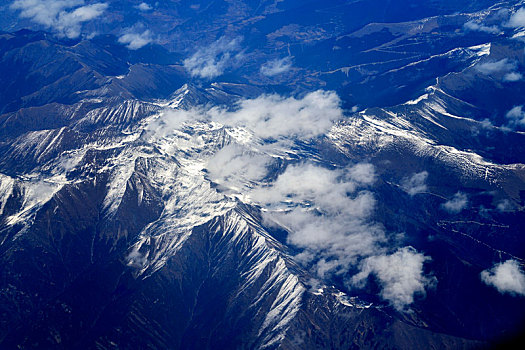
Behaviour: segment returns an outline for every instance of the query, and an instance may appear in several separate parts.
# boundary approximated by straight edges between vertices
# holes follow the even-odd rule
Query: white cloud
[[[61,33],[62,33],[69,38],[74,38],[78,37],[81,33],[81,24],[85,22],[89,21],[100,16],[107,9],[108,5],[104,3],[95,3],[97,4],[88,5],[77,8],[71,12],[63,12],[59,15],[58,22],[55,28]]]
[[[36,23],[53,30],[59,35],[71,38],[77,38],[82,33],[82,24],[101,16],[108,7],[107,3],[96,3],[88,5],[84,5],[84,0],[16,0],[11,4],[10,8],[14,10],[20,10],[20,18],[27,18]]]
[[[512,14],[509,20],[506,24],[506,26],[516,28],[525,27],[525,8],[521,8],[516,11],[516,12]]]
[[[152,10],[152,6],[151,6],[148,4],[144,2],[143,2],[138,5],[134,7],[138,9],[141,11],[147,11]]]
[[[142,254],[142,253],[137,250],[132,250],[127,257],[128,262],[127,265],[130,266],[137,268],[142,268],[147,261],[147,256]]]
[[[245,185],[255,181],[260,181],[267,173],[266,167],[271,163],[271,158],[265,155],[249,152],[238,145],[227,145],[214,154],[208,161],[206,167],[210,175],[211,179],[219,183],[226,183],[231,187],[242,189]]]
[[[480,123],[481,127],[485,129],[493,128],[494,126],[491,121],[487,118],[483,119]]]
[[[487,75],[491,75],[497,73],[504,72],[508,72],[514,70],[516,66],[515,62],[511,62],[506,58],[497,61],[491,62],[486,62],[476,65],[476,70],[483,74]]]
[[[301,98],[290,97],[286,98],[278,95],[262,95],[253,99],[244,99],[237,102],[232,109],[217,107],[206,109],[179,110],[169,109],[165,110],[162,116],[153,122],[149,127],[159,132],[165,132],[166,128],[176,129],[186,121],[194,120],[199,121],[217,122],[229,127],[242,127],[247,129],[256,136],[265,139],[271,138],[275,140],[295,138],[306,140],[322,135],[330,129],[334,122],[343,117],[343,112],[340,106],[341,102],[336,92],[319,90],[309,93]]]
[[[512,295],[520,295],[525,296],[525,275],[518,261],[512,259],[495,265],[490,269],[482,271],[480,276],[482,281],[488,285],[495,287],[500,293],[508,293]]]
[[[296,136],[303,139],[308,139],[322,134],[328,131],[334,121],[341,119],[343,115],[340,105],[341,101],[335,92],[318,90],[310,93],[299,100],[293,97],[285,98],[278,95],[264,95],[254,99],[243,100],[238,103],[235,111],[228,111],[224,109],[215,108],[210,111],[212,119],[226,125],[246,127],[262,138],[274,138]]]
[[[503,78],[503,81],[508,82],[514,82],[519,81],[523,79],[523,75],[521,73],[517,72],[511,72],[506,74],[505,74]]]
[[[225,70],[239,63],[244,55],[240,48],[241,38],[229,39],[223,37],[210,45],[199,49],[190,57],[184,60],[183,64],[186,70],[193,76],[209,79],[222,75]]]
[[[388,238],[382,226],[371,219],[377,201],[369,188],[377,179],[373,164],[363,163],[344,168],[330,169],[311,163],[289,164],[284,171],[274,179],[268,176],[268,170],[282,149],[288,147],[291,139],[305,140],[325,134],[336,121],[343,117],[338,96],[334,92],[316,91],[299,98],[265,95],[249,100],[241,100],[229,109],[216,107],[187,110],[167,110],[147,126],[148,133],[168,140],[171,135],[185,134],[173,142],[173,152],[185,149],[185,137],[193,138],[181,131],[193,124],[200,125],[209,123],[215,130],[223,125],[234,143],[222,147],[213,154],[202,154],[209,177],[235,195],[243,195],[246,199],[263,208],[263,217],[267,225],[276,225],[287,228],[288,242],[301,250],[295,259],[321,278],[335,274],[345,274],[362,260],[385,253]],[[244,137],[253,137],[273,140],[269,143],[252,142],[253,149],[242,144]],[[172,152],[168,142],[167,151]],[[235,135],[243,135],[238,140]]]
[[[197,109],[188,110],[178,109],[165,109],[160,116],[152,121],[147,125],[146,130],[149,134],[152,134],[158,137],[164,137],[172,133],[183,126],[185,123],[205,120],[206,118],[204,111]]]
[[[486,26],[482,24],[477,23],[473,21],[470,21],[464,24],[464,28],[467,30],[474,31],[479,31],[488,33],[493,34],[497,34],[501,33],[501,30],[496,26]]]
[[[124,34],[123,34],[118,38],[118,42],[125,45],[128,49],[132,50],[136,50],[141,48],[145,46],[154,41],[152,33],[149,29],[142,30],[140,24],[135,26],[127,29]]]
[[[421,193],[426,192],[427,190],[426,180],[429,172],[425,171],[413,174],[411,177],[404,178],[401,183],[401,188],[411,196]]]
[[[286,57],[281,59],[276,59],[269,61],[262,65],[260,70],[261,74],[268,76],[273,76],[284,73],[290,69],[292,65],[292,61],[291,57]]]
[[[350,179],[347,174],[352,171],[351,169],[346,171],[340,170],[331,170],[308,163],[306,164],[292,165],[288,166],[285,172],[279,176],[275,182],[269,187],[264,187],[253,192],[252,195],[257,201],[268,207],[276,206],[281,207],[281,201],[290,201],[294,203],[310,204],[314,203],[321,208],[322,211],[331,214],[338,214],[354,206],[346,194],[354,192],[359,184]],[[365,206],[368,209],[359,211],[357,216],[367,216],[370,208]],[[373,174],[373,167],[361,166],[367,169]],[[356,213],[355,208],[352,212]]]
[[[466,208],[468,204],[468,198],[466,194],[459,192],[457,192],[453,197],[453,198],[449,200],[442,204],[442,207],[448,212],[454,214],[456,214],[460,212]]]
[[[424,275],[423,270],[423,264],[431,258],[417,252],[413,247],[405,247],[398,249],[395,253],[388,255],[384,255],[372,256],[363,260],[360,266],[361,271],[352,278],[352,283],[358,286],[362,286],[371,273],[376,276],[382,288],[381,297],[390,302],[393,307],[400,311],[405,310],[407,306],[413,303],[415,294],[425,295],[425,288],[432,285],[436,282],[435,278],[430,278]]]
[[[523,75],[517,71],[517,62],[511,61],[506,58],[496,61],[490,62],[486,62],[479,64],[475,66],[476,70],[483,74],[488,75],[497,76],[501,77],[502,81],[507,82],[515,82],[523,79]]]
[[[500,212],[506,212],[513,211],[514,207],[512,203],[507,199],[504,199],[497,204],[496,209]]]
[[[346,169],[346,173],[345,178],[360,184],[368,185],[373,184],[376,180],[376,176],[375,169],[373,165],[369,163],[359,163],[354,166],[350,168]]]
[[[297,258],[305,264],[315,263],[313,268],[321,278],[327,274],[344,272],[361,257],[369,256],[380,250],[379,244],[385,240],[384,231],[380,225],[368,222],[375,205],[375,199],[371,192],[362,188],[371,183],[375,177],[374,168],[369,164],[359,164],[349,168],[331,170],[308,163],[304,164],[291,165],[270,185],[257,188],[250,192],[251,198],[268,210],[267,220],[276,222],[289,229],[288,242],[306,251]]]
[[[523,109],[523,105],[518,105],[520,106],[515,106],[510,110],[507,112],[505,116],[508,121],[507,127],[514,129],[521,126],[521,127],[525,126],[525,112]]]
[[[250,150],[241,145],[231,144],[223,147],[207,159],[206,168],[210,178],[233,191],[244,195],[265,208],[267,222],[278,222],[289,229],[289,242],[304,250],[300,257],[302,262],[312,267],[321,277],[327,274],[346,271],[351,263],[355,264],[358,259],[378,252],[378,245],[386,238],[380,225],[368,222],[375,205],[374,195],[365,188],[374,183],[376,176],[374,166],[364,163],[343,169],[330,170],[313,164],[303,164],[291,165],[271,183],[264,183],[268,167],[274,159],[262,152],[266,150]],[[233,111],[196,109],[187,111],[181,110],[168,110],[148,125],[147,131],[161,138],[174,134],[187,123],[198,122],[219,122],[228,127],[241,127],[266,137],[297,137],[303,139],[316,136],[325,132],[331,127],[331,119],[342,116],[337,95],[332,93],[318,92],[302,99],[286,98],[275,96],[263,96],[257,99],[241,101]],[[328,123],[316,119],[320,116],[329,119]],[[279,117],[289,121],[279,123]],[[329,104],[322,99],[328,96]]]
[[[36,23],[41,24],[47,27],[53,27],[57,22],[59,14],[64,11],[84,4],[84,0],[15,0],[10,6],[11,9],[16,10],[20,10],[20,17],[30,19]]]

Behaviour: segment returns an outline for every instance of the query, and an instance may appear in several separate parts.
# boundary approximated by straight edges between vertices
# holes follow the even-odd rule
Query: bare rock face
[[[84,21],[78,38],[64,38],[52,25],[44,31],[18,30],[32,21],[28,16],[13,25],[16,12],[0,4],[0,10],[10,12],[0,23],[0,138],[0,348],[39,349],[465,349],[487,347],[516,334],[523,321],[525,238],[523,230],[525,192],[523,82],[525,62],[522,28],[508,24],[521,5],[515,1],[400,1],[295,1],[227,2],[142,5],[109,0],[104,20]],[[126,47],[121,34],[137,28],[150,41],[139,48]],[[138,17],[148,27],[133,26]]]

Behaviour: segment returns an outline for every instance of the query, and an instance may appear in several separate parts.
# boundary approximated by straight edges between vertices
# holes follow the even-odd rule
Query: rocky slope
[[[523,267],[525,240],[522,227],[525,190],[524,137],[521,113],[524,61],[521,29],[500,25],[497,30],[468,30],[467,22],[490,28],[520,7],[514,3],[442,2],[419,5],[413,13],[373,12],[351,25],[345,22],[370,2],[285,2],[235,8],[223,1],[197,11],[221,23],[243,23],[240,31],[255,28],[243,52],[255,62],[230,66],[230,71],[212,79],[192,75],[182,52],[159,42],[135,51],[124,49],[115,37],[102,35],[87,39],[70,40],[27,30],[0,35],[0,73],[6,83],[0,87],[0,345],[5,348],[182,349],[209,348],[271,349],[436,348],[478,348],[513,334],[523,321],[524,298],[514,293],[500,293],[479,276],[499,262],[511,260]],[[268,47],[286,50],[294,59],[288,71],[278,75],[263,75],[258,67],[272,55]],[[168,33],[188,32],[207,41],[206,24],[180,10],[177,15],[191,17]],[[415,277],[403,266],[418,269]],[[116,18],[124,8],[111,12]]]

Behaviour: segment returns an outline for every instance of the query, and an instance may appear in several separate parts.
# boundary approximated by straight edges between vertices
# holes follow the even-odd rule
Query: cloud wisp
[[[507,27],[517,28],[521,28],[525,27],[525,8],[520,8],[510,16],[509,20],[506,24]]]
[[[510,73],[506,73],[503,78],[503,81],[508,82],[514,82],[519,81],[523,79],[523,75],[521,73],[517,72],[508,72]]]
[[[480,63],[481,64],[476,65],[476,69],[481,73],[486,75],[490,75],[496,73],[509,71],[514,69],[515,68],[515,64],[511,62],[507,58],[503,58],[503,59],[497,61]]]
[[[289,71],[292,66],[292,61],[291,57],[286,57],[284,58],[271,60],[262,65],[260,69],[261,74],[265,75],[270,77],[278,75]]]
[[[485,270],[481,272],[480,277],[485,284],[495,287],[499,292],[503,294],[507,293],[514,296],[525,296],[525,274],[518,261],[510,259],[504,262],[496,264],[490,269]]]
[[[428,171],[421,171],[423,172],[415,173],[409,177],[404,178],[401,183],[401,188],[411,196],[413,196],[417,194],[426,192],[427,188],[426,181],[428,177]]]
[[[222,184],[228,184],[229,187],[242,192],[248,191],[253,182],[262,180],[267,172],[267,168],[272,161],[271,157],[265,155],[247,151],[246,149],[238,145],[230,144],[222,148],[213,155],[207,162],[206,168],[210,176],[213,181]]]
[[[236,66],[241,61],[244,56],[244,54],[240,46],[242,38],[227,39],[226,37],[222,37],[208,46],[200,48],[192,55],[183,61],[184,67],[192,76],[207,79],[214,78],[223,74],[226,69]]]
[[[477,31],[492,34],[497,34],[501,33],[501,31],[499,27],[494,25],[490,26],[485,25],[474,21],[470,21],[464,24],[464,28],[469,31]]]
[[[382,287],[381,296],[386,300],[390,301],[393,307],[402,312],[407,306],[413,303],[415,295],[425,296],[427,287],[432,287],[438,281],[433,277],[428,277],[423,272],[424,263],[431,259],[418,252],[412,247],[404,247],[399,249],[393,254],[368,257],[361,262],[361,270],[357,275],[353,276],[352,281],[355,285],[362,285],[371,274],[375,275]]]
[[[153,9],[153,7],[147,3],[143,2],[139,4],[134,7],[143,12],[149,11]]]
[[[504,58],[497,61],[487,62],[481,63],[475,66],[476,70],[482,74],[491,76],[500,77],[502,81],[507,82],[513,82],[521,80],[523,77],[523,75],[517,71],[517,63],[508,59],[509,58]]]
[[[144,26],[139,24],[125,30],[123,34],[118,37],[118,42],[124,45],[131,50],[136,50],[141,48],[149,44],[154,41],[153,35],[149,29],[144,29]]]
[[[468,204],[468,198],[466,194],[459,192],[457,192],[451,199],[442,204],[442,208],[449,213],[453,214],[457,214],[461,212],[463,210],[467,208]]]
[[[82,25],[86,22],[93,20],[101,16],[108,7],[108,3],[97,3],[86,5],[84,0],[16,0],[9,6],[13,10],[20,11],[19,17],[29,19],[33,22],[46,28],[51,29],[60,36],[72,39],[79,37],[82,33]]]
[[[517,105],[519,106],[515,106],[510,110],[506,113],[505,117],[508,121],[507,125],[505,126],[510,129],[514,130],[519,127],[525,127],[525,112],[523,109],[523,105]]]
[[[514,210],[514,206],[511,201],[507,200],[509,199],[504,199],[497,204],[496,209],[497,210],[500,212],[511,212]]]

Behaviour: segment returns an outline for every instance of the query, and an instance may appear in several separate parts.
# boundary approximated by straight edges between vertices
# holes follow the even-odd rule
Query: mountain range
[[[0,6],[0,143],[0,349],[463,349],[494,348],[522,333],[525,312],[525,235],[525,102],[525,9],[523,1],[376,0],[159,2],[58,0],[14,0]]]

